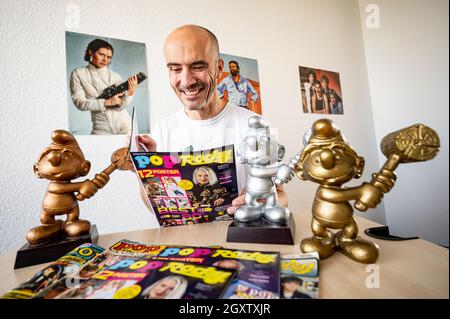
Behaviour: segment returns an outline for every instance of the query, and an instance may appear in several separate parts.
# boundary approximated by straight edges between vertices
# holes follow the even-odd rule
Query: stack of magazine
[[[123,239],[106,250],[93,244],[84,244],[51,264],[22,284],[4,294],[1,298],[14,299],[196,299],[244,299],[319,298],[319,260],[317,254],[309,254],[280,256],[280,252],[238,250],[221,247],[202,247],[148,244]]]

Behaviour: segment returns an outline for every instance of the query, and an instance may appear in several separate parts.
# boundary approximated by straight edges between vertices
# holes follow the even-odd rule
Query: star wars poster
[[[299,70],[301,90],[302,107],[304,113],[325,114],[343,114],[343,104],[341,87],[339,73],[335,72],[307,67],[299,66]]]
[[[133,107],[139,111],[140,117],[139,122],[140,133],[149,133],[149,100],[147,75],[146,48],[144,43],[135,42],[93,35],[70,32],[66,32],[66,65],[67,71],[66,78],[68,90],[67,101],[68,105],[69,131],[76,135],[126,135],[131,133],[131,111]]]

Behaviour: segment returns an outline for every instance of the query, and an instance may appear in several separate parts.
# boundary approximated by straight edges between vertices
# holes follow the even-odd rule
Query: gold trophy
[[[78,202],[91,197],[101,188],[108,183],[110,174],[117,168],[123,170],[133,170],[133,165],[129,156],[128,148],[122,148],[114,152],[109,166],[91,180],[87,179],[80,182],[70,182],[81,176],[86,176],[89,172],[91,165],[85,158],[74,136],[69,132],[62,130],[56,130],[51,135],[52,143],[43,150],[34,166],[34,172],[40,178],[44,178],[50,181],[42,203],[42,209],[40,217],[41,225],[29,230],[26,236],[28,244],[20,249],[16,258],[16,268],[39,263],[54,259],[85,242],[96,242],[98,235],[96,229],[89,221],[80,219]],[[66,215],[66,221],[57,220],[56,216]]]
[[[312,222],[311,227],[313,236],[302,240],[300,247],[304,253],[317,251],[321,259],[327,258],[339,250],[351,259],[363,263],[375,263],[379,254],[378,245],[358,237],[358,226],[353,216],[353,209],[349,202],[355,200],[355,208],[361,211],[376,207],[380,203],[384,193],[388,193],[394,185],[396,178],[394,171],[399,163],[404,163],[430,160],[437,155],[440,145],[439,138],[436,132],[420,123],[392,133],[383,138],[381,144],[382,152],[388,159],[379,172],[372,174],[372,181],[356,187],[347,188],[341,187],[344,183],[361,176],[364,168],[364,158],[359,156],[344,138],[337,127],[329,119],[321,119],[313,123],[311,135],[301,154],[291,161],[295,172],[300,179],[307,180],[320,184],[315,196],[312,209]],[[338,233],[333,233],[330,229],[338,229]]]

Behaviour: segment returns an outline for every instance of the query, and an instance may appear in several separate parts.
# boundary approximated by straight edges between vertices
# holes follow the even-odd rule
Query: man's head
[[[164,51],[166,62],[168,68],[171,85],[177,95],[185,107],[189,110],[200,110],[218,100],[218,96],[216,90],[217,81],[223,69],[223,61],[219,55],[219,47],[217,39],[213,33],[202,27],[194,25],[186,25],[176,29],[170,33],[165,42],[164,47]]]
[[[229,62],[229,70],[232,76],[235,76],[239,74],[240,73],[240,69],[239,65],[237,61],[232,60],[230,61]]]
[[[321,81],[320,83],[317,79],[314,83],[314,90],[317,96],[321,97],[323,92],[322,93]]]
[[[316,75],[314,71],[308,71],[307,75],[308,79],[309,84],[310,83],[314,83],[316,80]]]
[[[285,293],[287,292],[292,293],[299,289],[302,285],[303,281],[302,279],[294,276],[289,276],[281,278],[281,285]]]
[[[329,79],[326,75],[322,75],[320,79],[321,84],[323,89],[328,89],[329,85]]]

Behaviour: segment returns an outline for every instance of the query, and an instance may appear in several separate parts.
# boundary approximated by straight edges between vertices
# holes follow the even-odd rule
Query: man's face
[[[332,104],[336,104],[336,99],[335,95],[331,94],[333,95],[330,95],[330,101]]]
[[[323,89],[327,89],[328,88],[328,84],[324,79],[323,81],[322,79],[321,84],[323,88]]]
[[[322,96],[322,92],[320,84],[315,84],[314,88],[316,93],[319,97]]]
[[[283,285],[284,290],[291,293],[299,289],[301,284],[295,281],[288,281],[290,282],[285,282]]]
[[[112,57],[112,52],[110,49],[106,48],[101,48],[99,49],[93,53],[92,52],[92,51],[89,52],[91,57],[91,62],[95,67],[100,68],[108,66],[110,64]]]
[[[223,67],[223,61],[219,59],[211,46],[211,41],[205,34],[192,31],[180,31],[168,37],[165,46],[165,56],[169,73],[170,82],[172,87],[182,103],[188,110],[200,110],[209,105],[216,94],[217,79]]]
[[[239,70],[238,66],[234,63],[230,63],[229,66],[229,68],[231,75],[235,76],[238,75],[240,70]]]

